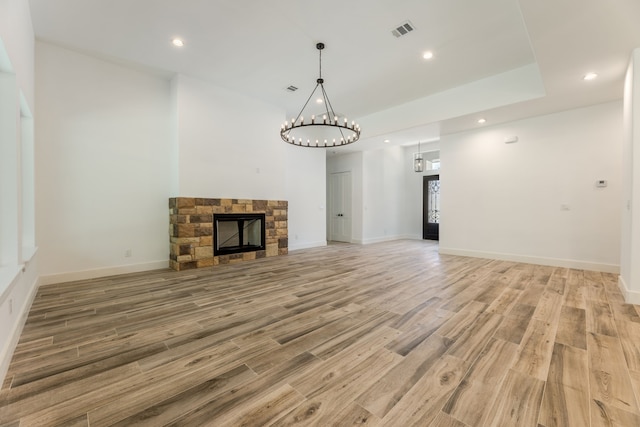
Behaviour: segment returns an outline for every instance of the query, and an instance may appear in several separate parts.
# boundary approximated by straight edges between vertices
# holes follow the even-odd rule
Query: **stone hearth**
[[[170,227],[170,267],[178,271],[239,262],[280,255],[288,254],[288,201],[237,199],[221,199],[178,197],[169,199]],[[214,256],[213,249],[213,213],[244,213],[265,213],[265,225],[266,249],[262,250],[235,254]]]

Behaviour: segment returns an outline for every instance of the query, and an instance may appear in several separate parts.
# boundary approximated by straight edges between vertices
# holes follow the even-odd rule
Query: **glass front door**
[[[431,176],[425,176],[423,182],[423,239],[435,240],[439,240],[440,203],[440,184],[439,175],[433,175]]]

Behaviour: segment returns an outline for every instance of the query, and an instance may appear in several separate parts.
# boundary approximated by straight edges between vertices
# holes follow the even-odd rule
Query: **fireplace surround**
[[[170,268],[180,271],[246,261],[268,257],[288,254],[288,202],[275,200],[228,199],[181,197],[169,198],[170,230]],[[231,214],[237,218],[248,218],[258,214],[264,214],[264,237],[262,243],[264,248],[248,247],[237,253],[214,253],[214,218],[215,214]]]

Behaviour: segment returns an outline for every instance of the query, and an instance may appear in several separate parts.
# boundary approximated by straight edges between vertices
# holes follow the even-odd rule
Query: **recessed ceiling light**
[[[382,142],[386,143],[390,143],[391,141],[388,139],[386,139]]]
[[[316,101],[316,103],[321,104],[323,103],[323,99],[322,98],[318,98]]]
[[[486,119],[482,118],[481,118],[477,120],[477,123],[482,124],[486,123]]]
[[[583,80],[585,80],[587,81],[596,79],[598,76],[599,75],[593,72],[588,72],[590,73],[585,74],[583,78]]]
[[[177,38],[173,38],[171,42],[173,46],[178,47],[182,47],[184,46],[184,42],[181,39]]]
[[[434,55],[432,51],[426,51],[425,53],[424,51],[423,58],[426,59],[432,59]]]

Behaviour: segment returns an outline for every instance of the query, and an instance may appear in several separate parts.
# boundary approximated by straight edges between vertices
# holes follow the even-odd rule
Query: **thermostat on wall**
[[[597,180],[596,183],[596,187],[602,188],[607,187],[608,183],[606,180]]]

